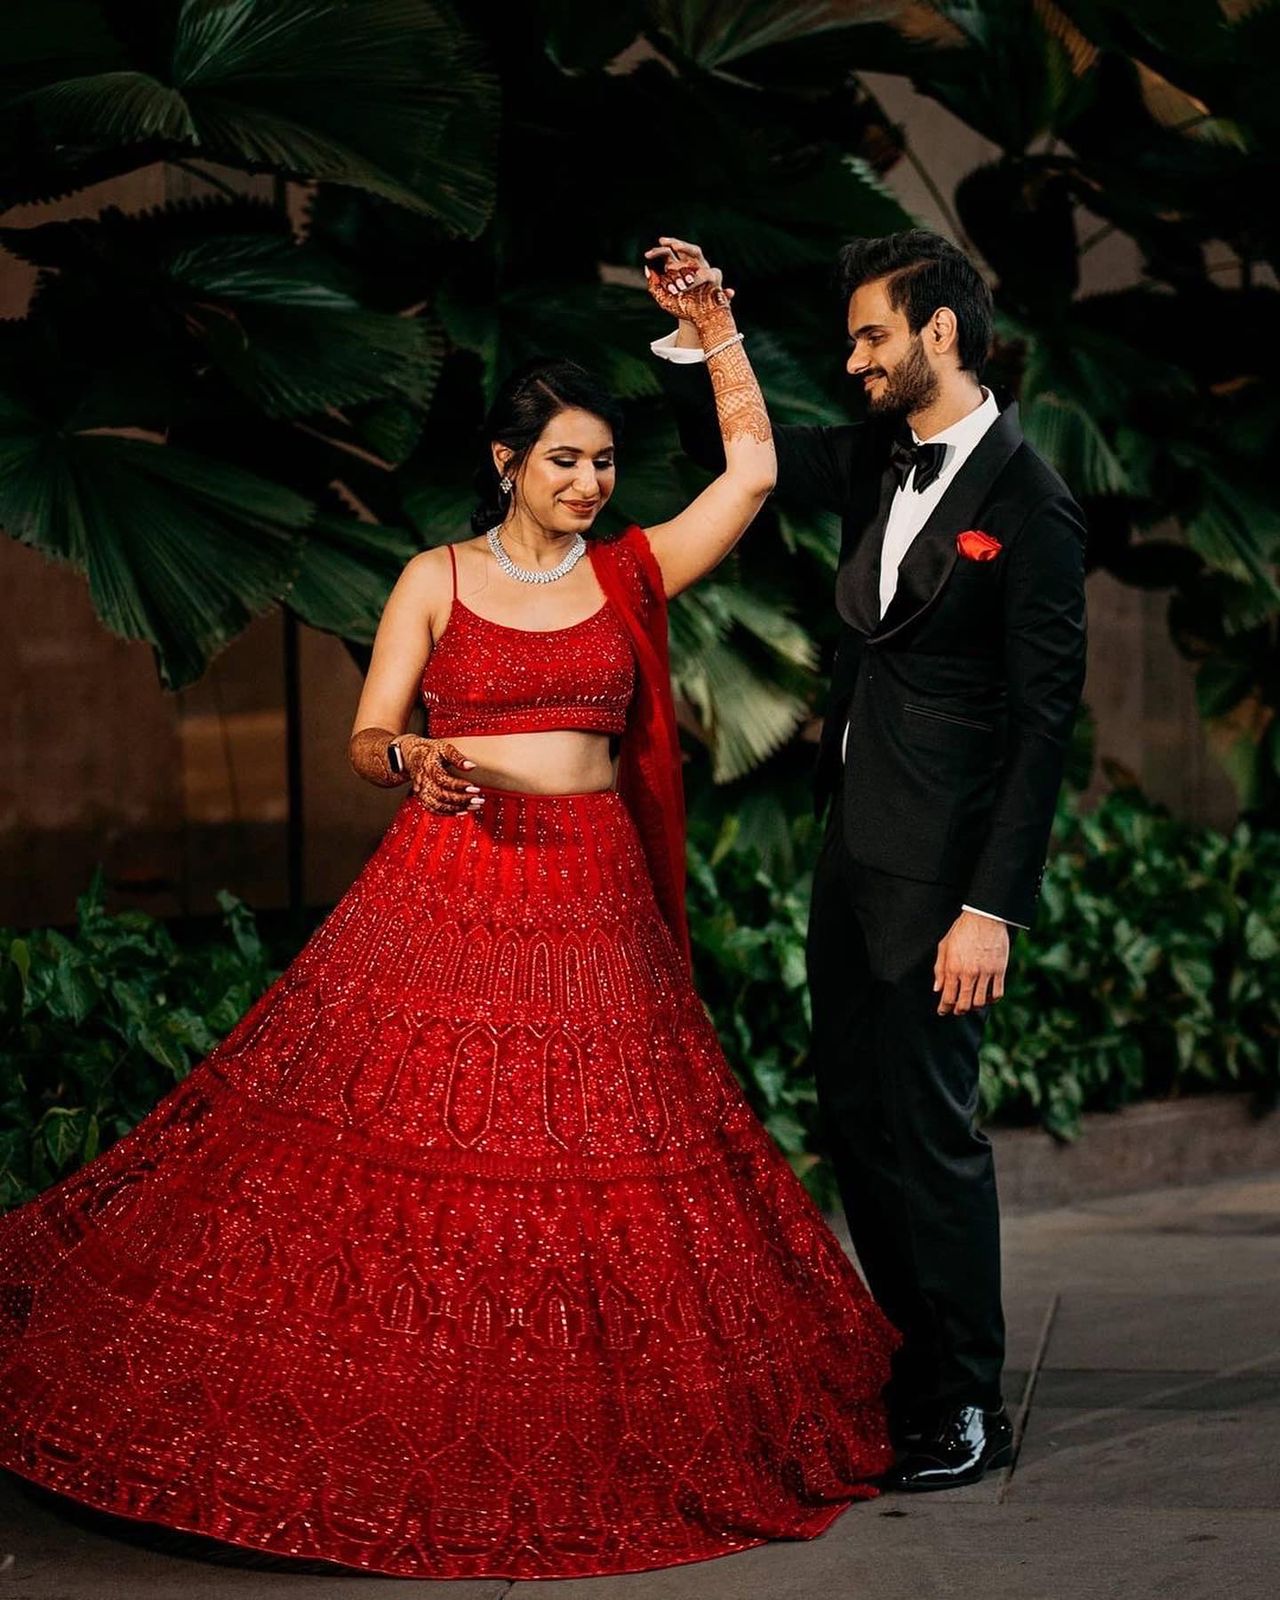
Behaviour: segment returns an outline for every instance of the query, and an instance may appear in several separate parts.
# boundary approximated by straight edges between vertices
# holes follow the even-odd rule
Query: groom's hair
[[[887,279],[887,294],[892,308],[905,314],[911,332],[917,335],[938,308],[946,305],[956,316],[958,327],[959,366],[979,376],[989,354],[993,335],[993,306],[990,288],[970,259],[950,241],[927,229],[912,229],[880,237],[856,238],[841,248],[837,266],[837,286],[845,306],[856,289],[873,280]]]

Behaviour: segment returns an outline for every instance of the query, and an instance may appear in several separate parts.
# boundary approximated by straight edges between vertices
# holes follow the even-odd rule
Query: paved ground
[[[1014,1468],[969,1489],[914,1497],[888,1496],[853,1506],[814,1542],[777,1543],[691,1566],[596,1580],[430,1584],[401,1579],[285,1574],[234,1568],[155,1553],[76,1525],[27,1499],[8,1477],[0,1487],[0,1596],[21,1600],[294,1600],[295,1596],[369,1600],[375,1594],[413,1595],[437,1587],[459,1600],[564,1600],[596,1594],[617,1600],[1078,1600],[1275,1600],[1280,1584],[1280,1173],[1186,1189],[1156,1191],[1006,1219],[1004,1231],[1010,1340],[1009,1402],[1020,1414],[1023,1441]]]

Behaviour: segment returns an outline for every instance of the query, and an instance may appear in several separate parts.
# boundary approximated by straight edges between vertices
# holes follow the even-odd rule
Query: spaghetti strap
[[[457,579],[456,556],[452,543],[447,546],[451,563],[452,573],[452,598],[457,599]]]

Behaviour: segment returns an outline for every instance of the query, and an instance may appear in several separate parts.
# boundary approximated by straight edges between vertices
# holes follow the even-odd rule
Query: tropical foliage
[[[1034,928],[1019,935],[1006,996],[992,1009],[981,1054],[981,1116],[988,1123],[1038,1123],[1063,1140],[1079,1135],[1083,1113],[1212,1088],[1248,1088],[1268,1108],[1280,1103],[1280,989],[1273,978],[1280,947],[1280,834],[1239,823],[1230,835],[1181,823],[1134,791],[1116,790],[1091,814],[1064,800]],[[760,846],[734,846],[732,815],[719,833],[696,827],[691,855],[690,901],[699,992],[707,1001],[727,1052],[755,1108],[816,1196],[829,1206],[835,1198],[831,1170],[822,1155],[815,1092],[808,1057],[808,1000],[804,985],[804,936],[809,878],[772,869]],[[794,824],[801,857],[811,863],[815,841],[808,817]]]
[[[628,404],[617,515],[657,521],[695,489],[698,475],[679,457],[645,344],[660,328],[639,283],[640,252],[659,230],[698,238],[727,269],[777,418],[836,421],[850,410],[829,267],[842,239],[910,222],[883,182],[897,163],[913,164],[995,280],[1000,317],[999,373],[1021,391],[1028,431],[1088,503],[1094,563],[1171,595],[1175,636],[1198,661],[1203,710],[1223,726],[1246,804],[1274,816],[1280,787],[1275,559],[1280,517],[1269,466],[1278,402],[1261,380],[1277,317],[1275,215],[1261,200],[1273,185],[1279,98],[1269,90],[1280,8],[1247,0],[928,0],[775,1],[539,0],[507,9],[449,0],[48,0],[8,20],[0,79],[0,245],[39,269],[29,314],[0,328],[0,523],[14,536],[83,571],[104,624],[153,645],[163,682],[188,684],[249,619],[276,603],[361,647],[405,555],[463,532],[482,407],[502,372],[527,353],[562,350],[598,367]],[[689,732],[706,747],[716,781],[736,780],[786,745],[811,715],[827,635],[834,526],[776,505],[714,578],[679,600],[673,618],[674,666]],[[991,141],[992,158],[944,195],[868,86],[868,72],[902,76]],[[195,187],[200,196],[128,215],[83,201],[81,220],[41,220],[41,202],[78,196],[102,180],[145,171]],[[1143,266],[1132,288],[1081,297],[1081,263],[1107,234],[1132,240]]]
[[[218,938],[182,947],[163,923],[141,911],[107,912],[101,868],[77,903],[77,925],[71,937],[56,929],[0,930],[0,1207],[22,1202],[92,1157],[134,1126],[228,1032],[277,975],[248,906],[224,891],[219,897],[224,923]]]

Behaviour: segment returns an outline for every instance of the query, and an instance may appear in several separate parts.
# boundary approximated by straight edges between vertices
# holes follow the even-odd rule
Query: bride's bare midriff
[[[477,766],[466,773],[467,780],[483,788],[503,789],[544,794],[564,794],[606,790],[614,787],[615,763],[610,754],[610,738],[607,734],[577,730],[553,730],[539,732],[457,736],[450,741]]]

